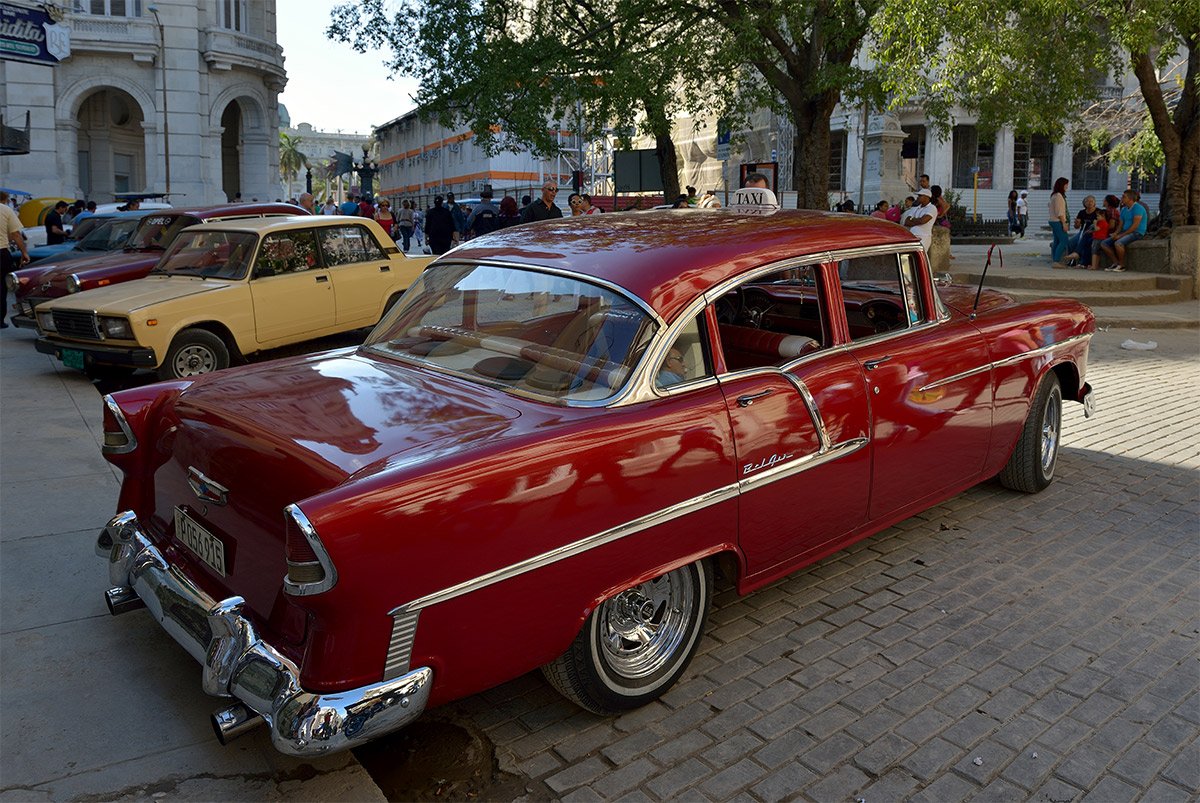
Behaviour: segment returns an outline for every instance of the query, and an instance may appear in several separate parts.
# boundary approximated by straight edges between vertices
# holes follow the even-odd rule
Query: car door
[[[859,528],[866,520],[870,476],[868,407],[857,361],[832,345],[826,271],[819,265],[806,265],[757,277],[722,297],[712,309],[721,357],[719,380],[734,435],[740,496],[739,539],[747,564],[749,580],[786,571]]]
[[[873,255],[840,260],[839,283],[849,330],[849,350],[860,367],[860,378],[871,405],[872,469],[870,519],[888,518],[980,476],[986,458],[992,424],[992,395],[988,351],[983,336],[966,320],[953,321],[938,308],[917,253]]]
[[[387,255],[365,226],[356,223],[334,226],[321,227],[318,231],[325,264],[329,266],[335,297],[335,324],[340,329],[351,329],[376,324],[380,314],[385,295],[393,284],[391,263]]]
[[[310,229],[290,229],[264,234],[255,260],[250,286],[254,313],[256,340],[263,347],[297,341],[318,336],[333,329],[335,318],[334,292],[328,269],[322,265],[315,233]]]

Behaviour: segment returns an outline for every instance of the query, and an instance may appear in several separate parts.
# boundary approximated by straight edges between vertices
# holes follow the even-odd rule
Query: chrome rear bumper
[[[304,691],[299,684],[298,667],[256,635],[253,624],[240,612],[245,602],[240,596],[214,601],[168,562],[144,534],[134,513],[127,511],[116,515],[99,535],[96,554],[108,558],[112,587],[106,596],[114,615],[137,607],[131,596],[135,594],[165,630],[202,665],[202,687],[207,694],[235,697],[267,721],[275,748],[293,756],[312,756],[344,750],[403,727],[419,717],[428,702],[433,670],[423,666],[398,678],[339,693],[323,695]]]

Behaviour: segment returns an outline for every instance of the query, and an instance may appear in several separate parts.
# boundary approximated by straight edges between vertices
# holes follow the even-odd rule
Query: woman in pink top
[[[1063,176],[1055,181],[1049,203],[1049,223],[1052,234],[1052,254],[1053,268],[1066,268],[1062,260],[1067,251],[1069,243],[1067,231],[1068,221],[1065,194],[1069,184],[1069,180]]]

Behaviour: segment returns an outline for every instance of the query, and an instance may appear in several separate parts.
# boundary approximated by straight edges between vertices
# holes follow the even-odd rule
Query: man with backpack
[[[492,203],[493,193],[490,187],[485,187],[480,194],[481,199],[468,216],[465,223],[465,228],[468,238],[488,234],[499,228],[499,209]]]

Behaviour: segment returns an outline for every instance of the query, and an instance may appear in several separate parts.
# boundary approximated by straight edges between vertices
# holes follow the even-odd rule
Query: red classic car
[[[12,308],[12,321],[17,327],[37,329],[33,308],[47,300],[86,290],[146,277],[179,232],[188,226],[216,220],[233,220],[274,216],[308,215],[307,211],[295,205],[283,203],[250,203],[188,208],[173,208],[153,211],[143,218],[122,251],[60,263],[51,259],[12,273],[6,279],[15,299]]]
[[[885,221],[801,211],[752,216],[727,209],[583,217],[516,227],[472,240],[438,259],[358,348],[300,357],[120,392],[105,398],[104,452],[125,473],[116,516],[100,534],[96,550],[109,560],[112,613],[144,607],[203,665],[203,690],[236,699],[213,719],[223,741],[266,720],[276,748],[296,756],[339,750],[402,727],[428,709],[540,668],[563,694],[594,712],[617,712],[652,701],[680,678],[702,635],[716,568],[745,594],[992,477],[1020,491],[1037,492],[1054,478],[1064,398],[1092,406],[1084,369],[1095,318],[1085,306],[1065,299],[1020,305],[997,293],[935,284],[919,244],[906,230]]]

